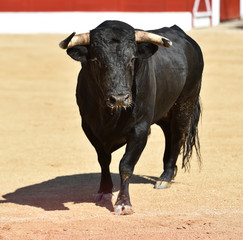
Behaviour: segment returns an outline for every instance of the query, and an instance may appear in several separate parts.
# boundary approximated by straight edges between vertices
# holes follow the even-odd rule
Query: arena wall
[[[0,0],[0,18],[1,24],[0,29],[0,33],[69,33],[73,31],[81,32],[91,30],[103,21],[108,19],[113,20],[121,20],[126,22],[137,28],[145,29],[150,29],[159,28],[163,26],[170,26],[176,24],[186,31],[190,30],[193,27],[204,27],[212,25],[216,25],[220,22],[222,6],[228,6],[228,2],[241,0],[174,0],[104,0],[52,0]],[[195,1],[200,2],[195,12]],[[206,2],[210,4],[210,9],[206,9]],[[235,3],[232,7],[237,6]],[[224,1],[224,5],[222,5],[222,1]]]

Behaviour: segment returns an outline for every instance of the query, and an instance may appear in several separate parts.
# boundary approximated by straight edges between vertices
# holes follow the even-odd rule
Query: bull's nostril
[[[125,103],[129,102],[129,98],[130,98],[129,94],[128,94],[124,96],[124,102],[127,102]]]
[[[124,96],[124,100],[127,100],[129,98],[129,94],[128,94]]]
[[[112,105],[115,105],[117,101],[115,97],[111,96],[109,99],[109,103]]]

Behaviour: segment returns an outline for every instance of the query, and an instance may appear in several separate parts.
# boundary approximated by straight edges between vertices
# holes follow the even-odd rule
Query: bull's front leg
[[[131,205],[129,193],[129,183],[133,173],[134,169],[135,166],[147,142],[148,130],[142,130],[144,131],[139,130],[141,131],[131,136],[128,141],[125,153],[122,159],[121,158],[119,169],[121,182],[120,185],[120,191],[116,202],[114,208],[115,213],[119,215],[128,215],[133,213],[132,205]]]
[[[110,172],[109,166],[111,162],[111,154],[106,153],[103,148],[102,145],[99,140],[95,137],[90,128],[88,124],[83,120],[82,123],[82,127],[86,135],[96,150],[98,156],[98,160],[101,168],[101,176],[100,187],[98,192],[95,197],[94,201],[97,203],[102,203],[111,201],[112,197],[112,193],[113,185],[111,177]]]
[[[101,167],[101,174],[100,187],[98,192],[95,197],[95,202],[98,203],[102,203],[111,202],[112,198],[112,193],[113,185],[110,172],[109,167],[111,160],[111,155],[109,154],[107,154],[97,151],[98,156],[98,160]]]

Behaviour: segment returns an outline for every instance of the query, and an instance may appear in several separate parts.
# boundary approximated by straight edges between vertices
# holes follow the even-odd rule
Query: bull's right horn
[[[79,34],[75,35],[75,32],[73,33],[68,37],[64,40],[59,43],[60,48],[64,49],[68,49],[75,46],[80,45],[89,45],[90,43],[90,34],[88,33]]]
[[[149,32],[143,31],[135,31],[135,40],[138,42],[149,42],[159,46],[162,46],[168,48],[172,46],[172,42],[168,39],[160,35]]]

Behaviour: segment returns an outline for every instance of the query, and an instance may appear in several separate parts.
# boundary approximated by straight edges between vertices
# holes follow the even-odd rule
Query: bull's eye
[[[132,64],[135,62],[135,57],[132,57],[130,61]]]
[[[128,65],[129,67],[133,67],[133,65],[135,61],[135,57],[132,57],[130,60],[129,64]]]
[[[94,59],[90,59],[90,61],[100,67],[101,67],[101,62],[96,58],[92,58]]]

